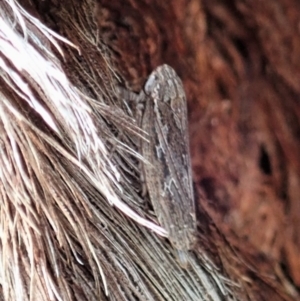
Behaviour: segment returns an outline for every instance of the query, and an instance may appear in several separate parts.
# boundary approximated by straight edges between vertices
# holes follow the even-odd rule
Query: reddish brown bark
[[[282,286],[295,288],[300,285],[299,228],[300,165],[299,154],[299,96],[300,48],[299,25],[300,7],[298,1],[279,1],[267,3],[260,1],[188,1],[180,0],[170,5],[166,2],[124,1],[120,4],[110,1],[100,1],[96,13],[104,41],[113,51],[117,69],[130,87],[138,91],[147,76],[154,67],[163,63],[172,65],[183,80],[189,101],[191,143],[195,184],[205,197],[197,199],[201,205],[209,211],[219,229],[229,240],[235,235],[243,257],[249,252],[256,258],[252,262],[252,268],[256,270],[256,274],[264,278],[265,273],[280,280]],[[199,227],[204,225],[200,219]]]

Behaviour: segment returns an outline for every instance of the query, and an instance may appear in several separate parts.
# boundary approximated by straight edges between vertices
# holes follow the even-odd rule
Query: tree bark
[[[299,29],[300,5],[296,0],[284,0],[267,3],[261,1],[175,0],[171,5],[168,1],[126,0],[122,1],[22,0],[19,4],[44,24],[76,45],[80,51],[59,40],[64,57],[60,56],[57,50],[36,28],[32,29],[35,35],[45,42],[45,47],[55,53],[63,71],[78,90],[91,99],[87,103],[95,113],[91,118],[97,126],[107,149],[111,151],[113,164],[121,171],[123,194],[116,192],[116,196],[144,218],[156,222],[148,203],[141,200],[138,159],[109,141],[114,138],[131,148],[137,147],[128,134],[131,130],[138,132],[124,103],[115,92],[115,87],[122,87],[137,93],[141,90],[149,74],[158,66],[166,63],[174,68],[183,82],[188,102],[190,142],[197,211],[197,243],[192,253],[191,267],[186,271],[179,268],[167,239],[160,239],[155,233],[133,221],[114,207],[106,206],[105,193],[96,188],[71,159],[66,163],[60,159],[65,156],[53,143],[49,149],[33,139],[36,149],[46,156],[44,168],[48,168],[49,178],[44,182],[37,176],[40,190],[46,191],[46,185],[63,186],[61,193],[78,195],[74,216],[78,215],[79,230],[84,234],[76,233],[63,205],[52,205],[57,218],[63,220],[60,234],[47,218],[47,212],[40,218],[41,209],[36,209],[34,225],[53,243],[45,242],[45,246],[53,245],[58,257],[45,250],[39,251],[43,241],[38,239],[32,244],[38,248],[34,256],[43,257],[48,264],[48,275],[58,292],[52,299],[75,300],[160,300],[193,300],[193,295],[185,292],[190,289],[194,294],[194,299],[221,300],[293,300],[299,299],[300,269],[299,249],[300,245],[300,159],[299,155],[300,111],[299,103],[300,43]],[[3,94],[12,96],[15,105],[29,121],[75,156],[75,143],[66,142],[26,104],[24,104],[2,75],[0,85]],[[31,77],[14,68],[37,93],[41,103],[46,104],[62,134],[69,131],[52,108],[39,91],[45,89],[36,85]],[[102,264],[110,293],[106,294],[97,269],[97,260]],[[11,300],[17,285],[6,286],[2,283],[3,300]],[[211,285],[211,291],[199,275],[201,266]],[[47,295],[39,289],[32,298],[46,300]],[[29,300],[30,290],[24,285],[22,300]],[[64,171],[55,175],[55,164],[62,166]],[[161,265],[172,277],[156,271]],[[81,159],[96,174],[86,156]],[[27,273],[24,282],[29,286],[32,274]],[[101,228],[98,219],[102,214],[106,219]],[[3,137],[8,135],[6,126],[1,124]],[[8,209],[1,219],[2,224],[7,221]],[[82,266],[73,263],[77,253]],[[56,262],[60,275],[56,274],[52,262]],[[94,207],[83,205],[87,198]],[[28,149],[23,152],[25,159],[31,153]],[[15,266],[6,264],[4,268],[13,270]],[[97,252],[94,257],[89,239]],[[17,209],[11,209],[11,216],[16,216]],[[65,231],[71,238],[64,240]],[[115,158],[114,149],[120,149]],[[113,247],[122,241],[122,247]],[[148,252],[146,257],[140,245]],[[25,256],[19,247],[20,257]],[[72,141],[71,133],[66,140]],[[46,224],[46,230],[40,226]]]

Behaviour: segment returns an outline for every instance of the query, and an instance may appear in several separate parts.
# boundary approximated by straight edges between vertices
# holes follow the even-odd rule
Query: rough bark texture
[[[198,189],[204,192],[205,197],[197,200],[208,210],[221,231],[228,239],[233,233],[238,237],[238,244],[257,256],[262,256],[270,268],[269,272],[281,279],[288,289],[300,285],[299,199],[300,195],[299,134],[300,127],[299,84],[300,61],[299,57],[300,45],[299,26],[300,6],[297,1],[278,1],[270,3],[259,1],[181,1],[170,4],[157,1],[127,1],[117,4],[111,1],[99,1],[97,15],[104,42],[114,51],[117,68],[133,89],[139,90],[145,78],[154,67],[166,62],[176,69],[184,82],[189,101],[191,144],[195,182]],[[260,275],[264,274],[259,261],[254,261],[254,267]]]
[[[24,0],[18,2],[30,13],[53,30],[80,47],[81,53],[65,44],[60,43],[66,58],[60,62],[71,81],[79,90],[97,101],[122,107],[122,102],[115,101],[114,86],[120,85],[136,92],[140,91],[146,78],[156,66],[166,63],[174,67],[184,84],[188,102],[193,173],[198,212],[198,243],[194,250],[195,266],[216,267],[215,273],[222,284],[214,286],[217,298],[209,294],[210,300],[295,300],[299,299],[300,275],[300,155],[300,108],[299,104],[300,88],[300,36],[299,31],[300,5],[296,0],[260,1],[174,0],[171,5],[168,1],[126,0],[120,1],[104,0],[92,1]],[[63,275],[60,279],[50,267],[48,272],[64,300],[111,300],[123,300],[122,293],[106,297],[100,280],[96,278],[97,268],[93,255],[89,254],[89,238],[95,248],[102,251],[95,255],[108,273],[109,289],[122,283],[122,292],[131,291],[127,300],[152,300],[149,296],[156,300],[176,300],[180,290],[159,292],[170,280],[155,272],[161,263],[154,248],[162,248],[161,254],[173,254],[167,240],[158,240],[155,234],[148,234],[147,230],[107,207],[103,208],[93,200],[95,208],[87,210],[90,214],[87,222],[80,214],[82,208],[74,210],[87,233],[87,241],[79,235],[73,246],[87,264],[83,267],[70,262],[73,255],[54,233],[50,225],[46,225],[59,253],[55,259]],[[64,175],[74,174],[74,180],[90,200],[102,198],[97,190],[93,190],[85,177],[77,174],[74,167],[66,163]],[[128,204],[145,218],[155,219],[147,210],[147,206],[139,204],[136,190],[122,184],[125,191],[135,202]],[[120,140],[132,147],[131,140],[123,137],[125,122],[117,123],[104,108],[100,114],[115,134],[122,127]],[[196,272],[181,271],[171,256],[167,257],[165,269],[173,269],[174,279],[191,279]],[[118,162],[127,177],[139,188],[138,171],[133,167],[132,177],[127,174],[125,166],[130,160],[125,156]],[[103,213],[107,214],[104,225],[115,230],[98,238],[99,227],[97,217]],[[127,263],[111,264],[114,252],[127,252],[126,248],[134,250],[132,254],[128,251]],[[58,179],[52,169],[43,185],[61,185],[66,176]],[[67,148],[73,148],[45,126],[41,129]],[[38,149],[58,157],[51,163],[60,161],[60,154],[40,144]],[[5,96],[13,93],[5,81],[1,78],[0,89]],[[137,283],[144,282],[150,287],[149,295],[144,295]],[[25,108],[29,121],[42,127],[38,116],[30,115]],[[37,258],[45,256],[47,263],[53,259],[50,251],[43,254],[34,254]],[[128,236],[121,237],[125,242],[120,248],[115,246],[123,232]],[[63,205],[58,221],[68,216]],[[139,244],[151,253],[148,257],[138,248]],[[0,299],[9,296],[6,286]],[[66,221],[64,231],[73,233]],[[190,281],[189,285],[197,291],[197,283]],[[64,190],[74,191],[70,183]],[[102,136],[109,137],[112,132],[104,132]],[[57,50],[46,41],[46,47]],[[37,294],[35,300],[45,300]],[[16,108],[23,106],[16,100]],[[121,264],[127,267],[117,271]],[[42,241],[33,243],[42,246]],[[6,221],[2,214],[1,223]]]

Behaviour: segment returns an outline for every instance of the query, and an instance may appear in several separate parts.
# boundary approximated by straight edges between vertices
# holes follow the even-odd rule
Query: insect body
[[[169,65],[162,65],[153,71],[146,82],[143,93],[144,97],[138,97],[144,101],[144,110],[142,118],[142,129],[149,134],[148,141],[144,140],[141,141],[141,153],[148,162],[143,165],[145,181],[150,198],[159,222],[167,230],[169,239],[172,244],[178,251],[180,263],[185,267],[187,263],[187,252],[192,246],[195,240],[196,219],[192,181],[191,168],[187,122],[187,109],[186,98],[182,83],[174,70]]]

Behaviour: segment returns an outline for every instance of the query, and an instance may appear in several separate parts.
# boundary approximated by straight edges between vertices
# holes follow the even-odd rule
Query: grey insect
[[[149,77],[139,97],[140,101],[143,105],[143,109],[141,121],[141,127],[148,135],[148,141],[141,139],[141,152],[148,163],[143,164],[144,179],[151,201],[159,222],[168,232],[168,237],[171,243],[178,251],[179,262],[182,266],[186,266],[188,261],[187,252],[193,245],[195,241],[196,218],[191,169],[191,163],[189,147],[189,140],[187,118],[187,108],[186,97],[182,83],[173,68],[167,65],[163,65],[156,68]]]

